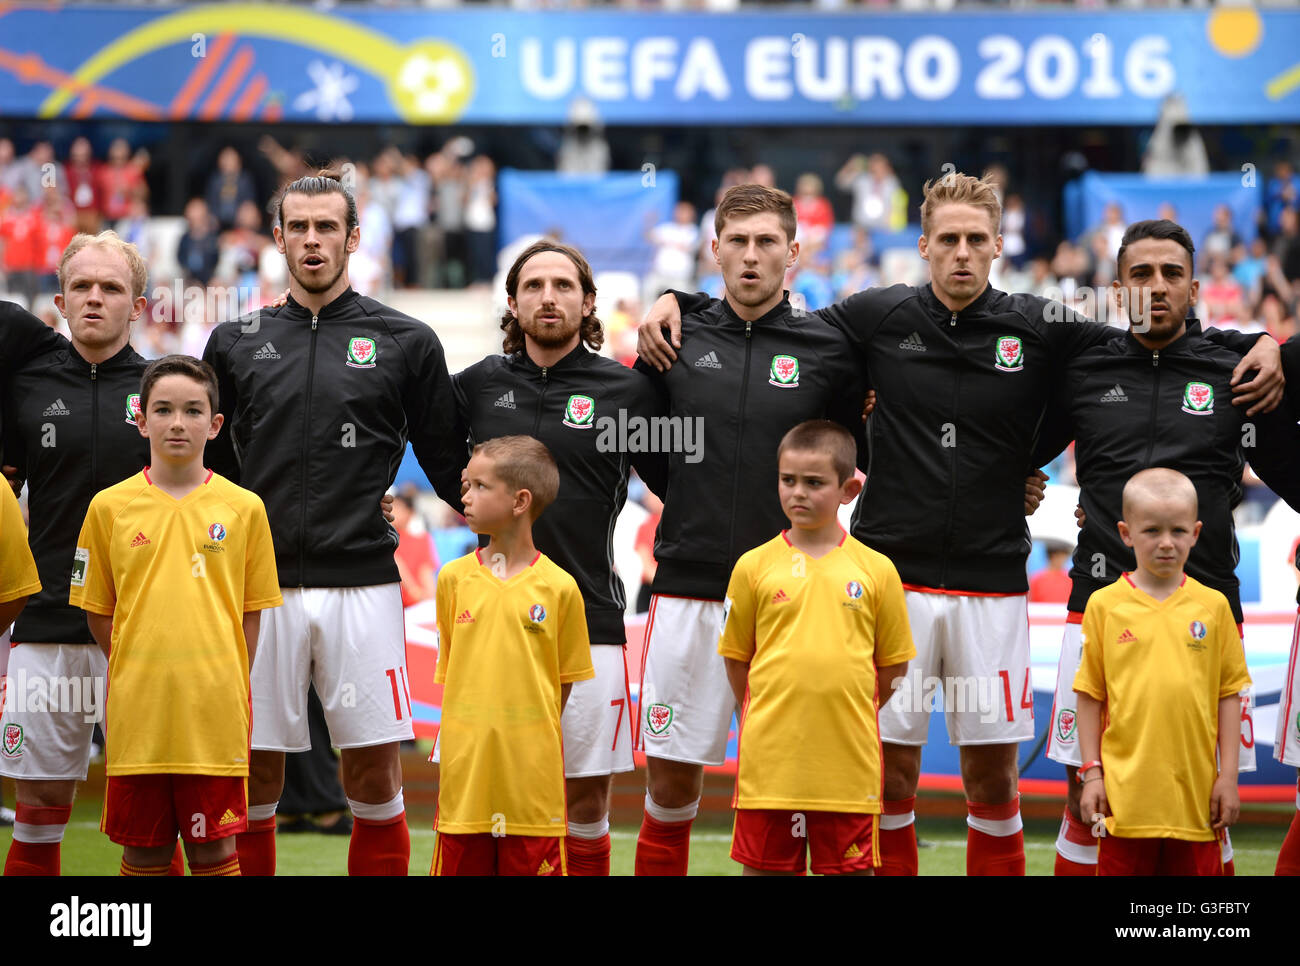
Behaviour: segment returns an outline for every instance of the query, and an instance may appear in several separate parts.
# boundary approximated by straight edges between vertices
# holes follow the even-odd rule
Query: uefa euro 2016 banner
[[[619,124],[1151,124],[1167,94],[1183,94],[1193,123],[1271,123],[1300,121],[1300,11],[1223,7],[1185,12],[1056,12],[812,15],[737,13],[727,15],[485,10],[337,10],[326,12],[290,5],[217,3],[168,8],[0,5],[0,116],[267,121],[561,124],[579,94],[595,102],[605,122]]]

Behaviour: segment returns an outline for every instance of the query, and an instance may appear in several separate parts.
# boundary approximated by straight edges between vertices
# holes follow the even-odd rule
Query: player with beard
[[[637,875],[687,873],[690,827],[699,807],[704,766],[724,763],[735,700],[718,646],[728,580],[739,556],[778,535],[787,525],[776,486],[778,445],[787,431],[808,419],[831,418],[860,437],[864,374],[846,337],[793,308],[783,290],[784,274],[798,259],[795,212],[789,194],[751,183],[729,188],[716,208],[713,252],[724,279],[726,297],[682,318],[691,349],[689,359],[662,374],[641,360],[636,368],[652,378],[672,419],[703,426],[704,444],[698,454],[670,453],[663,513],[654,550],[658,564],[647,622],[638,715],[639,736],[648,761],[648,787],[636,858]]]
[[[983,695],[992,708],[966,701],[945,711],[951,742],[959,746],[968,811],[967,874],[1024,874],[1023,834],[1018,801],[1017,743],[1034,735],[1027,616],[1025,485],[1043,412],[1070,358],[1113,336],[1113,331],[1040,297],[998,292],[987,284],[992,261],[1001,255],[1001,204],[989,182],[954,172],[925,187],[918,252],[930,265],[930,284],[869,289],[814,314],[847,336],[859,353],[854,365],[868,364],[880,400],[867,429],[871,471],[854,515],[853,536],[894,561],[905,586],[920,676],[944,679],[946,694]],[[930,717],[922,696],[903,686],[880,714],[885,763],[884,812],[881,825],[882,874],[917,874],[914,802]],[[685,344],[674,325],[678,299],[687,313],[718,304],[702,296],[662,297],[638,332],[642,358],[673,373],[682,368],[660,330],[667,327],[677,349]],[[1221,332],[1215,338],[1248,354],[1234,371],[1233,380],[1254,367],[1262,373],[1236,400],[1277,404],[1283,392],[1275,342]]]
[[[614,432],[618,425],[648,429],[659,414],[659,400],[648,377],[596,353],[605,336],[594,310],[596,291],[590,267],[579,250],[544,239],[521,251],[505,277],[508,308],[501,321],[504,354],[489,357],[453,377],[459,416],[468,429],[471,446],[498,437],[521,434],[539,439],[556,459],[561,479],[558,497],[533,524],[533,539],[538,549],[576,579],[582,593],[596,678],[575,683],[562,716],[568,822],[567,855],[570,875],[609,875],[609,799],[613,773],[634,770],[631,704],[626,663],[624,586],[613,568],[612,532],[627,495],[629,468],[634,466],[645,483],[660,495],[666,457]]]
[[[395,476],[408,440],[441,497],[459,509],[460,474],[466,458],[442,346],[430,327],[350,289],[347,262],[360,243],[356,204],[349,190],[331,176],[308,176],[286,186],[277,210],[274,238],[292,276],[287,304],[220,325],[213,331],[203,357],[217,371],[225,425],[208,449],[210,467],[262,497],[271,523],[284,604],[264,615],[252,676],[253,725],[247,833],[238,836],[239,859],[244,874],[275,873],[275,808],[283,787],[284,754],[310,748],[306,698],[309,680],[315,684],[332,738],[341,749],[343,786],[355,819],[348,858],[349,874],[407,874],[410,848],[402,791],[399,742],[413,737],[398,571],[392,554],[398,539],[376,504]]]
[[[18,489],[25,479],[29,488],[30,544],[41,578],[42,590],[31,598],[14,627],[8,672],[10,690],[0,722],[0,774],[16,780],[17,824],[5,864],[5,875],[59,875],[61,844],[78,783],[86,778],[99,706],[91,704],[105,695],[106,661],[90,633],[84,612],[68,604],[70,579],[80,525],[94,494],[139,472],[148,463],[149,447],[136,428],[140,381],[147,362],[129,345],[130,325],[144,313],[147,266],[137,249],[110,231],[96,236],[77,235],[63,254],[58,271],[61,291],[54,301],[69,325],[70,341],[12,303],[0,301],[0,344],[4,349],[5,474]],[[87,682],[81,707],[34,707],[34,684],[59,679]]]

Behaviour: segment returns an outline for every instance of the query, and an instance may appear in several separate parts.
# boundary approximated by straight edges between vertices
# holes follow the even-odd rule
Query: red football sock
[[[256,820],[248,819],[247,830],[236,837],[237,852],[242,876],[274,876],[276,872],[276,819],[273,814],[269,819]]]
[[[572,876],[609,876],[610,870],[611,842],[608,833],[596,839],[586,839],[570,834],[566,839],[568,874]]]
[[[410,838],[404,810],[394,818],[382,821],[365,819],[355,816],[348,855],[348,875],[353,876],[404,876],[408,874],[410,858]]]
[[[1025,875],[1025,864],[1023,830],[1019,809],[1019,795],[1008,803],[993,805],[968,801],[968,829],[967,876],[1004,875]]]
[[[638,838],[634,870],[636,876],[686,876],[689,862],[690,832],[693,820],[670,823],[660,822],[648,814],[644,815]]]
[[[217,863],[205,864],[191,864],[191,872],[194,877],[210,877],[241,876],[238,852],[228,858]]]
[[[127,877],[166,877],[169,873],[169,866],[165,864],[156,866],[138,866],[129,864],[124,857],[121,862],[119,875]]]
[[[1074,818],[1067,807],[1064,811],[1063,819],[1056,846],[1057,850],[1054,872],[1055,876],[1095,876],[1097,872],[1097,840],[1093,837],[1089,826]]]
[[[169,869],[169,876],[179,876],[183,877],[185,874],[185,863],[183,850],[181,841],[178,838]]]
[[[875,874],[886,876],[917,876],[919,863],[914,811],[915,796],[896,801],[886,800],[883,804],[884,811],[880,823],[880,836],[879,847],[881,866],[876,869]],[[896,816],[910,817],[906,824],[896,828],[886,828]]]
[[[1275,869],[1275,876],[1293,876],[1300,875],[1300,793],[1297,800],[1298,809],[1292,821],[1280,851]]]
[[[71,805],[42,807],[16,803],[14,836],[4,867],[4,876],[60,876],[60,860],[62,832],[70,817]],[[54,841],[29,841],[33,838],[55,837]]]

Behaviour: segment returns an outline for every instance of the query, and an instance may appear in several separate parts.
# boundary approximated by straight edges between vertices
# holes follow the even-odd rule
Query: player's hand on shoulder
[[[638,354],[659,371],[666,371],[677,357],[674,349],[681,348],[681,314],[676,298],[670,294],[664,294],[657,299],[638,329]],[[668,329],[671,345],[664,334],[664,329]]]
[[[1038,508],[1045,498],[1045,484],[1050,478],[1041,470],[1035,470],[1025,479],[1025,494],[1024,499],[1026,516],[1032,515]]]
[[[877,396],[875,390],[868,390],[864,399],[862,414],[862,419],[864,423],[874,410],[877,402]]]
[[[1086,514],[1081,505],[1076,505],[1074,513],[1078,528],[1081,529],[1086,525]]]
[[[289,289],[286,289],[272,301],[268,307],[271,308],[280,308],[287,304],[290,293]]]
[[[1270,412],[1280,404],[1286,384],[1282,366],[1280,347],[1271,336],[1263,336],[1257,340],[1251,350],[1240,361],[1233,372],[1231,382],[1234,391],[1233,406],[1250,406],[1247,416]],[[1258,370],[1255,376],[1250,382],[1241,382],[1251,370]]]
[[[1240,800],[1235,774],[1222,773],[1218,776],[1213,787],[1210,804],[1210,817],[1214,831],[1222,829],[1236,823],[1240,814]]]
[[[395,519],[392,509],[394,502],[394,497],[390,494],[386,493],[381,497],[380,504],[380,509],[387,523],[393,523]],[[462,487],[462,494],[464,491],[464,487]]]

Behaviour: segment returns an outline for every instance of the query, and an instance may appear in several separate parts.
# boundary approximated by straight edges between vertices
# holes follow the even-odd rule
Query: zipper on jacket
[[[752,344],[752,321],[747,321],[745,333],[746,345],[743,375],[738,411],[743,417],[749,380]],[[734,460],[732,491],[733,495],[739,493],[741,459],[745,421],[742,417],[739,422]],[[735,561],[731,559],[734,543],[734,532],[738,500],[733,499],[729,525],[729,534],[726,549],[729,565],[734,565]]]
[[[99,420],[98,401],[97,363],[90,363],[90,380],[92,384],[91,454],[91,482],[93,490],[97,492],[99,488],[98,483],[97,462],[98,448],[97,444]]]
[[[954,516],[958,497],[958,477],[957,473],[959,446],[948,447],[951,451],[949,476],[951,481],[948,510],[941,563],[939,589],[946,588],[949,559],[951,553]],[[960,387],[961,381],[961,370],[959,369],[954,380],[954,402],[960,405],[961,395]],[[959,405],[954,407],[954,412],[961,412]],[[953,325],[957,314],[953,313]]]
[[[300,464],[301,510],[299,544],[298,586],[303,588],[305,576],[305,553],[307,510],[307,466],[311,420],[310,422],[314,362],[318,324],[318,315],[314,314],[311,320],[311,335],[309,351],[309,362],[304,411],[304,428],[302,440]]]
[[[541,367],[541,373],[542,387],[539,394],[532,434],[534,438],[538,438],[539,431],[542,415],[544,397],[548,387],[548,373],[549,367]]]
[[[1150,412],[1148,445],[1145,463],[1150,467],[1156,435],[1156,425],[1160,392],[1159,381],[1159,350],[1155,349],[1152,354],[1152,365],[1155,370],[1152,391],[1151,407]]]
[[[952,312],[950,319],[950,327],[954,327],[957,323],[958,319],[958,312]]]

